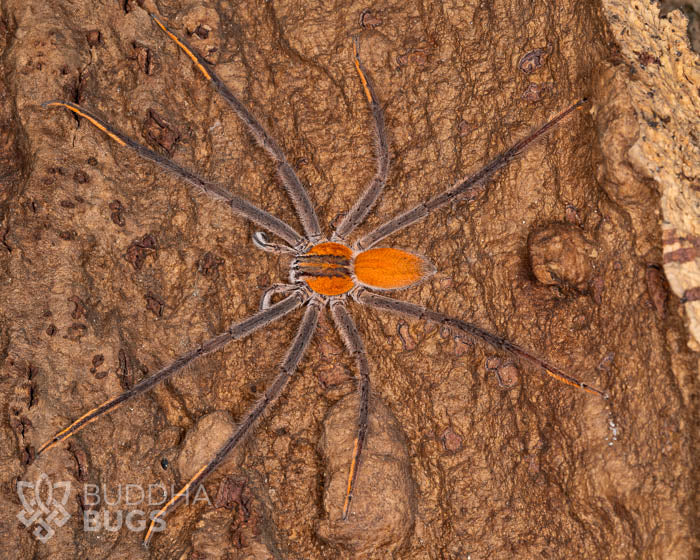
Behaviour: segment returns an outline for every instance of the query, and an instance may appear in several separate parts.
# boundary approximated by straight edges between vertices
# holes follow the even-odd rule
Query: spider
[[[277,143],[217,75],[211,65],[183,39],[175,34],[157,15],[150,14],[154,22],[191,60],[204,77],[225,100],[276,164],[279,176],[290,197],[304,231],[302,236],[285,222],[217,184],[207,181],[168,158],[136,142],[93,113],[71,102],[56,100],[44,102],[43,107],[61,107],[85,119],[115,141],[230,207],[235,214],[254,223],[276,237],[273,241],[262,231],[254,233],[252,240],[255,246],[265,251],[291,256],[289,282],[271,285],[262,296],[259,311],[198,346],[129,389],[84,414],[41,446],[37,455],[68,439],[96,419],[159,384],[201,357],[222,348],[231,341],[238,340],[303,307],[305,312],[275,379],[255,405],[244,414],[235,430],[209,463],[203,466],[157,513],[144,537],[144,544],[148,545],[158,524],[182,502],[189,489],[202,482],[244,438],[264,412],[278,399],[304,355],[318,323],[321,310],[326,307],[357,368],[359,399],[355,437],[342,510],[342,519],[347,519],[350,512],[363,451],[367,438],[370,395],[370,369],[363,341],[345,305],[348,299],[369,307],[433,322],[464,335],[479,339],[540,369],[556,380],[605,398],[606,393],[569,375],[550,363],[504,338],[465,321],[416,304],[399,300],[382,293],[411,286],[431,276],[436,270],[424,257],[401,249],[376,246],[380,241],[438,211],[456,199],[472,196],[484,189],[486,181],[569,115],[587,102],[581,99],[500,154],[474,174],[464,177],[448,189],[385,222],[352,243],[347,240],[369,214],[386,185],[390,160],[384,116],[371,79],[360,57],[358,37],[353,40],[353,61],[373,118],[376,143],[376,174],[361,196],[344,216],[329,238],[324,237],[315,210],[305,189]]]

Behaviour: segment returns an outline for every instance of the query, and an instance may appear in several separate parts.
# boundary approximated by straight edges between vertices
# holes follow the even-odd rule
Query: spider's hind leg
[[[388,177],[390,160],[386,128],[383,111],[373,87],[373,83],[366,70],[359,54],[359,38],[354,36],[353,51],[354,64],[371,110],[375,126],[376,158],[376,173],[368,187],[348,212],[336,229],[333,235],[333,240],[344,241],[364,220],[383,191]]]
[[[357,290],[352,294],[355,301],[365,305],[398,314],[427,320],[460,332],[470,337],[481,340],[495,348],[506,352],[540,369],[547,375],[560,382],[607,399],[609,397],[607,393],[566,373],[549,362],[539,358],[529,351],[498,335],[485,330],[473,324],[421,306],[364,290]]]
[[[348,313],[344,300],[333,300],[330,306],[333,321],[349,351],[355,360],[359,375],[359,382],[360,404],[357,422],[357,433],[354,443],[353,451],[348,476],[345,498],[342,513],[342,520],[347,519],[354,492],[362,453],[368,432],[370,390],[369,367],[364,345],[354,322]]]
[[[203,343],[187,353],[180,356],[154,374],[144,379],[130,389],[108,400],[85,414],[44,443],[37,451],[37,456],[71,437],[90,423],[129,400],[149,390],[178,372],[191,363],[198,359],[223,347],[229,342],[240,339],[291,312],[305,303],[307,299],[303,292],[291,295],[274,305],[230,326],[227,330]]]

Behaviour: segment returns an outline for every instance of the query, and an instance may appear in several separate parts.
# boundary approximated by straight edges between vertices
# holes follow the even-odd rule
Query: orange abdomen
[[[432,265],[422,257],[402,250],[390,248],[377,248],[364,251],[352,258],[352,251],[345,245],[333,242],[324,242],[313,247],[306,253],[297,257],[293,265],[298,279],[303,279],[312,290],[324,296],[336,296],[349,292],[358,283],[369,287],[381,289],[397,289],[407,287],[425,278],[434,272]]]
[[[397,289],[407,287],[429,276],[434,272],[434,268],[424,257],[398,249],[390,248],[374,248],[362,252],[355,257],[354,266],[355,276],[358,282],[369,287],[384,289]]]

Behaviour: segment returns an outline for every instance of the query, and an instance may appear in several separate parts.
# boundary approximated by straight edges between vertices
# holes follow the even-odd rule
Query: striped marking
[[[126,142],[111,130],[103,123],[84,111],[79,107],[71,103],[58,101],[50,101],[42,104],[43,107],[52,107],[54,106],[63,107],[84,118],[100,130],[107,134],[111,138],[122,146],[127,146]]]
[[[360,78],[364,91],[369,103],[372,104],[373,102],[373,98],[369,89],[367,79],[361,67],[358,50],[358,39],[359,38],[355,37],[353,43],[353,54],[355,67],[358,74]]]
[[[153,19],[160,28],[180,47],[195,64],[207,80],[211,81],[212,77],[199,58],[188,46],[166,27],[164,23],[154,14],[150,14]]]
[[[200,476],[210,465],[207,464],[198,471],[183,488],[178,491],[163,507],[153,518],[146,535],[144,538],[144,545],[148,545],[149,542],[152,535],[156,520],[164,516],[172,505],[179,501],[183,495],[187,493],[190,487],[198,480]]]
[[[348,517],[350,503],[352,499],[354,480],[357,464],[357,454],[359,442],[359,438],[355,438],[354,443],[353,454],[348,477],[345,500],[343,507],[342,518],[344,521]]]
[[[355,284],[352,278],[350,268],[352,256],[352,252],[347,246],[333,242],[325,242],[312,247],[306,254],[298,256],[293,265],[299,278],[304,279],[309,287],[317,293],[327,296],[335,296],[343,294],[353,288]]]

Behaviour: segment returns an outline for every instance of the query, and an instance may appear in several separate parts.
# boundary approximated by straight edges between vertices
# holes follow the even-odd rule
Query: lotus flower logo
[[[64,507],[70,494],[71,485],[69,481],[62,481],[54,484],[46,474],[42,473],[35,482],[17,481],[17,493],[24,509],[18,513],[17,518],[27,527],[36,524],[33,534],[37,540],[45,543],[56,534],[53,527],[62,527],[68,520],[70,516]],[[63,489],[63,493],[58,500],[55,495],[55,491]]]

